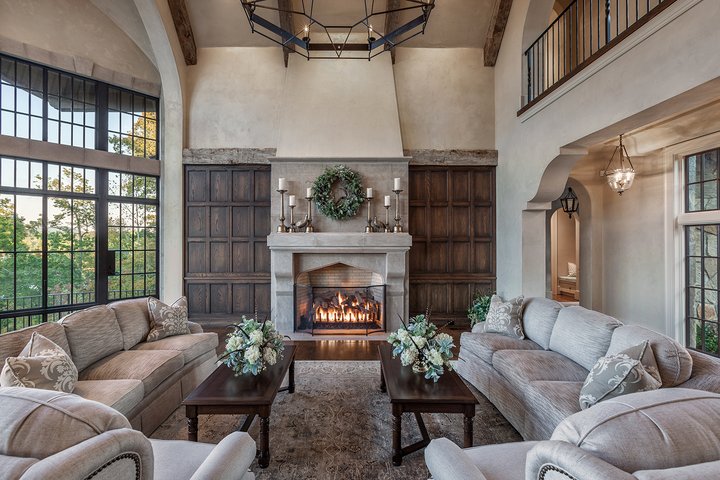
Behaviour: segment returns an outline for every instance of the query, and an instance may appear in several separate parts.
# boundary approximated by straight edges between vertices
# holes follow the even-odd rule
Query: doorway
[[[560,302],[577,303],[580,298],[579,264],[580,254],[580,223],[577,215],[570,216],[565,214],[560,207],[552,214],[550,225],[551,249],[551,274],[552,298]]]

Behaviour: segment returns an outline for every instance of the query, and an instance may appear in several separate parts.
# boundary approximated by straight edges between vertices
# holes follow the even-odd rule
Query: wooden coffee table
[[[198,415],[207,414],[244,414],[248,415],[240,430],[248,431],[255,417],[259,416],[261,420],[261,428],[259,440],[259,467],[267,468],[270,460],[269,441],[269,431],[271,407],[278,392],[285,391],[294,393],[294,359],[297,347],[286,344],[282,359],[256,376],[250,375],[235,376],[229,367],[221,365],[184,400],[188,422],[188,441],[198,441]],[[289,386],[280,389],[282,381],[289,370]]]
[[[437,383],[425,379],[424,375],[413,373],[411,366],[403,367],[399,358],[392,359],[392,347],[389,343],[378,346],[381,364],[381,391],[387,391],[391,401],[393,418],[392,459],[394,466],[401,466],[402,457],[425,447],[429,444],[430,438],[420,413],[464,413],[464,448],[473,447],[473,420],[475,413],[475,406],[478,402],[472,393],[454,371],[447,371],[442,375]],[[423,439],[406,447],[401,447],[402,413],[413,412]]]

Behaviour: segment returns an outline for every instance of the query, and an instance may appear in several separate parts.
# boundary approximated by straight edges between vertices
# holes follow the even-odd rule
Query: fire
[[[315,322],[336,323],[354,323],[377,322],[381,320],[381,303],[374,300],[358,292],[351,294],[344,294],[340,290],[328,296],[315,298],[313,305],[313,310],[315,318]]]

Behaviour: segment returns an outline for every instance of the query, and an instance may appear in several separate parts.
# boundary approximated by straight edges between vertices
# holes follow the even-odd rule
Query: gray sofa
[[[543,298],[530,298],[525,301],[523,309],[523,327],[527,338],[522,340],[493,333],[483,333],[484,326],[479,324],[461,336],[459,356],[456,371],[485,395],[526,440],[547,440],[564,419],[580,411],[579,396],[582,385],[594,363],[602,356],[618,352],[648,339],[654,353],[662,381],[662,389],[681,387],[720,393],[720,359],[689,351],[677,342],[656,332],[637,326],[626,326],[612,317],[577,306],[564,307],[557,302]]]
[[[107,480],[251,480],[255,477],[248,470],[255,457],[256,444],[247,433],[233,432],[216,445],[184,441],[162,440],[150,440],[134,429],[123,415],[108,406],[70,394],[47,390],[17,387],[3,387],[0,393],[0,478],[10,480],[76,480],[80,479]]]
[[[216,333],[204,333],[199,325],[190,322],[191,334],[168,337],[154,342],[144,342],[150,330],[150,320],[146,298],[117,301],[79,311],[65,317],[58,322],[51,322],[0,335],[0,365],[4,365],[6,357],[18,355],[35,331],[55,342],[69,354],[79,371],[79,379],[73,393],[109,406],[126,416],[132,427],[149,435],[176,409],[190,392],[216,368],[218,337]]]

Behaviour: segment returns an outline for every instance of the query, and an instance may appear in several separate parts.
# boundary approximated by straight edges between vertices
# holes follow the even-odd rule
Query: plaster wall
[[[707,61],[716,56],[716,46],[720,41],[720,31],[712,25],[720,13],[720,3],[709,0],[679,0],[633,35],[641,35],[642,30],[656,28],[667,18],[676,17],[620,56],[614,57],[608,64],[552,101],[543,102],[543,108],[518,116],[523,90],[523,31],[530,0],[516,0],[511,11],[495,72],[495,100],[496,146],[500,153],[497,174],[497,191],[507,193],[498,195],[497,212],[498,256],[498,292],[505,296],[545,294],[546,260],[545,215],[538,215],[539,211],[550,207],[543,204],[561,196],[562,186],[538,199],[537,195],[543,173],[566,145],[580,147],[600,131],[604,141],[621,132],[646,124],[655,117],[668,116],[688,107],[680,102],[672,103],[671,99],[694,89],[702,88],[720,76],[720,63]],[[613,273],[605,273],[605,285],[617,276]],[[645,264],[638,272],[650,272]],[[625,258],[626,254],[621,251],[618,258]],[[651,108],[662,103],[662,108]],[[706,95],[705,101],[713,100]]]
[[[116,71],[154,83],[160,83],[160,76],[155,66],[131,38],[126,35],[119,27],[88,0],[24,0],[20,2],[11,0],[0,0],[0,31],[4,36],[29,45],[53,52],[89,60],[110,70]]]
[[[483,50],[478,48],[398,48],[394,68],[398,107],[404,149],[495,149],[494,101],[494,69],[483,65]]]

